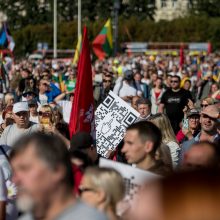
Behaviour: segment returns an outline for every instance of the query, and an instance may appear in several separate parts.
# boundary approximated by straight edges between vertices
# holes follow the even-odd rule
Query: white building
[[[189,8],[189,0],[155,0],[156,4],[155,16],[154,17],[155,21],[164,20],[172,20],[179,17],[183,17],[186,15],[187,15]]]

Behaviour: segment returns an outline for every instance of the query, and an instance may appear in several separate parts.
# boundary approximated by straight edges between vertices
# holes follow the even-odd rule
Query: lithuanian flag
[[[76,67],[79,59],[79,58],[81,50],[82,44],[82,35],[80,35],[78,39],[77,45],[75,51],[74,57],[73,59],[73,63]]]
[[[95,39],[92,44],[93,46],[93,50],[96,56],[101,60],[102,60],[108,56],[110,56],[112,52],[113,47],[112,38],[111,20],[112,19],[108,19],[106,23],[99,34],[98,35]]]

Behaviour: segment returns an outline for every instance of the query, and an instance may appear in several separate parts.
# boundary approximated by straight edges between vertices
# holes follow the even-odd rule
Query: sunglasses
[[[39,110],[38,115],[41,116],[47,117],[51,115],[51,112],[44,112],[40,111]]]
[[[203,114],[202,113],[202,117],[206,119],[209,119],[213,121],[217,121],[217,119],[215,118],[213,118],[207,115]]]
[[[210,106],[206,104],[201,104],[202,109],[204,107]]]
[[[179,81],[174,81],[172,80],[169,82],[174,83],[179,83]]]
[[[48,84],[46,83],[44,83],[41,85],[48,86]]]
[[[38,106],[37,105],[37,104],[30,104],[28,105],[30,109],[31,108]]]
[[[79,194],[81,197],[82,193],[87,192],[95,192],[95,190],[91,188],[87,188],[79,187],[78,192],[79,190]]]
[[[103,80],[104,83],[108,82],[111,83],[113,81],[109,80]]]
[[[33,96],[35,94],[31,93],[27,93],[22,96],[24,97]]]
[[[29,113],[26,111],[20,111],[22,112],[18,112],[14,114],[19,117],[24,116],[25,116]]]

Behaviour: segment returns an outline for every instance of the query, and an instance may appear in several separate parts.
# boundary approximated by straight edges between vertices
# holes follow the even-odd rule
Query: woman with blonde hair
[[[165,114],[161,113],[159,113],[154,115],[149,118],[149,121],[153,122],[161,131],[162,135],[162,143],[168,146],[170,150],[172,161],[173,168],[176,168],[179,158],[179,156],[180,148],[178,144],[173,130],[170,122],[168,118]]]
[[[80,186],[79,187],[80,196],[83,201],[92,206],[105,213],[109,220],[118,220],[119,218],[116,213],[116,207],[118,203],[123,199],[125,191],[123,179],[121,175],[115,170],[110,168],[88,168],[85,172]]]
[[[13,94],[11,93],[7,93],[4,98],[4,102],[5,106],[13,105],[14,104],[14,100],[15,98]]]
[[[42,128],[42,131],[45,132],[55,134],[59,136],[65,142],[68,148],[70,146],[70,142],[67,137],[64,136],[56,127],[56,126],[58,122],[56,116],[54,112],[55,112],[49,104],[46,104],[41,106],[38,113],[39,121],[40,124]]]

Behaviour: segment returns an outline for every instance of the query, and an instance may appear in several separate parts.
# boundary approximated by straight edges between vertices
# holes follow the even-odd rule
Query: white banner
[[[124,135],[128,126],[134,123],[139,116],[139,113],[130,106],[123,100],[111,91],[106,98],[98,107],[95,113],[96,136],[96,140],[97,152],[103,156],[107,158],[107,153],[114,150],[124,137]]]
[[[108,160],[104,158],[100,158],[99,163],[99,167],[109,167],[114,169],[118,171],[122,176],[124,180],[126,189],[126,195],[125,200],[129,200],[128,201],[132,200],[135,195],[138,191],[141,186],[148,181],[149,181],[160,178],[160,176],[153,173],[136,168],[129,165],[110,160]]]

